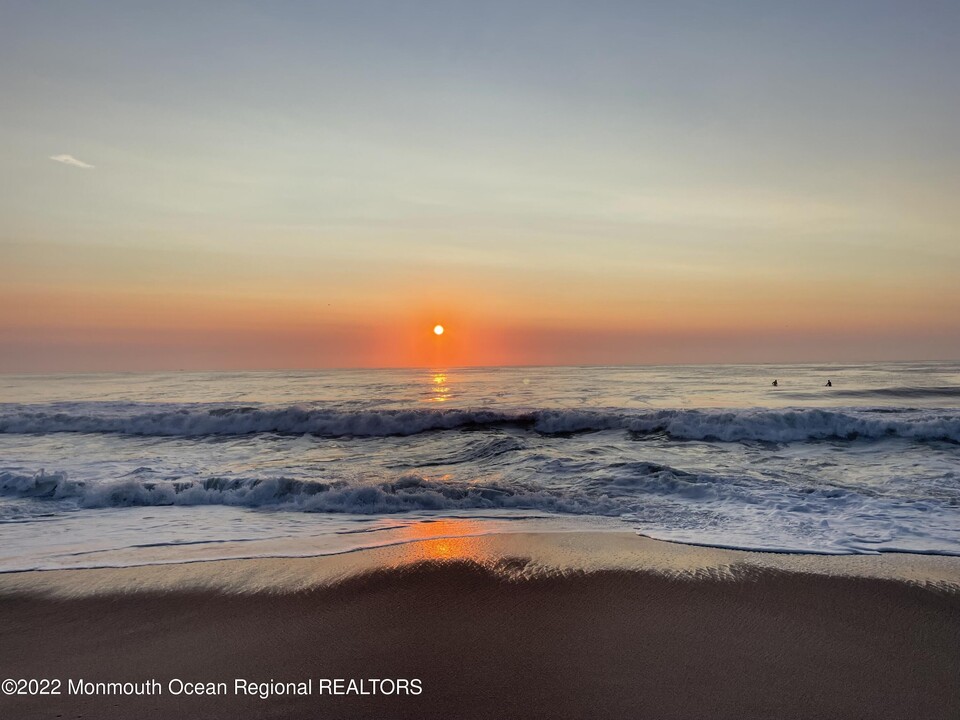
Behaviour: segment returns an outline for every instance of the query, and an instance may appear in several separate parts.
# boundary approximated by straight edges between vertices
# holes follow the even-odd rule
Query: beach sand
[[[0,674],[4,678],[55,678],[91,681],[159,681],[164,693],[150,696],[0,696],[1,718],[559,718],[960,718],[960,558],[900,555],[827,557],[746,553],[663,543],[624,533],[549,533],[432,539],[322,558],[232,560],[130,568],[0,574]],[[419,679],[420,695],[320,694],[320,679]],[[238,697],[233,692],[236,678],[258,681],[313,681],[310,696]],[[227,695],[173,696],[167,690],[170,679],[227,683]]]

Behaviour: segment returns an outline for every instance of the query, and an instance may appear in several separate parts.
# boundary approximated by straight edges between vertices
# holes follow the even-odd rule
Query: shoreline
[[[715,718],[944,718],[960,716],[960,559],[947,556],[790,556],[712,549],[661,542],[628,533],[540,533],[433,539],[321,558],[210,561],[113,569],[38,571],[0,575],[0,673],[5,677],[79,679],[93,683],[158,681],[164,691],[150,695],[0,696],[0,715],[21,718],[81,716],[103,718],[238,717],[580,718],[584,717]],[[418,679],[420,694],[321,692],[321,681],[351,681]],[[232,689],[237,678],[256,683],[312,681],[310,694],[237,695]],[[167,690],[173,680],[224,685],[226,694],[177,696]]]
[[[284,592],[318,588],[333,585],[363,574],[385,570],[400,570],[412,564],[465,561],[510,579],[528,579],[559,574],[607,571],[656,573],[674,577],[704,573],[733,580],[741,575],[769,571],[789,573],[890,580],[960,590],[960,556],[930,553],[827,554],[745,550],[660,540],[626,530],[499,531],[459,535],[438,535],[315,555],[278,555],[174,560],[115,566],[0,571],[0,597],[16,594],[44,595],[63,598],[134,592],[166,592],[198,589],[229,593]]]

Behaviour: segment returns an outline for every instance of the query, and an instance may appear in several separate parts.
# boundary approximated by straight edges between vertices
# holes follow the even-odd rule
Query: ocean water
[[[319,555],[431,537],[464,536],[500,531],[631,530],[654,538],[734,548],[817,553],[903,552],[960,554],[960,363],[480,369],[0,376],[0,570],[124,565],[234,557]]]

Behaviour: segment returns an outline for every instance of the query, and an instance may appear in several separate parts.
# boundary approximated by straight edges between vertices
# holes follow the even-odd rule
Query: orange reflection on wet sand
[[[415,523],[400,530],[398,538],[403,543],[401,563],[408,563],[425,561],[462,560],[470,560],[481,562],[490,558],[489,539],[479,534],[486,530],[481,523],[462,519],[443,519],[435,521]]]

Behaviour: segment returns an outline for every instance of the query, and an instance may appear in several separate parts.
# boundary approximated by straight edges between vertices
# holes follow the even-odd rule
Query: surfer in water
[[[778,380],[775,379],[772,383],[773,388],[778,386]]]
[[[828,380],[826,383],[825,387],[832,387],[832,381],[828,379]]]

